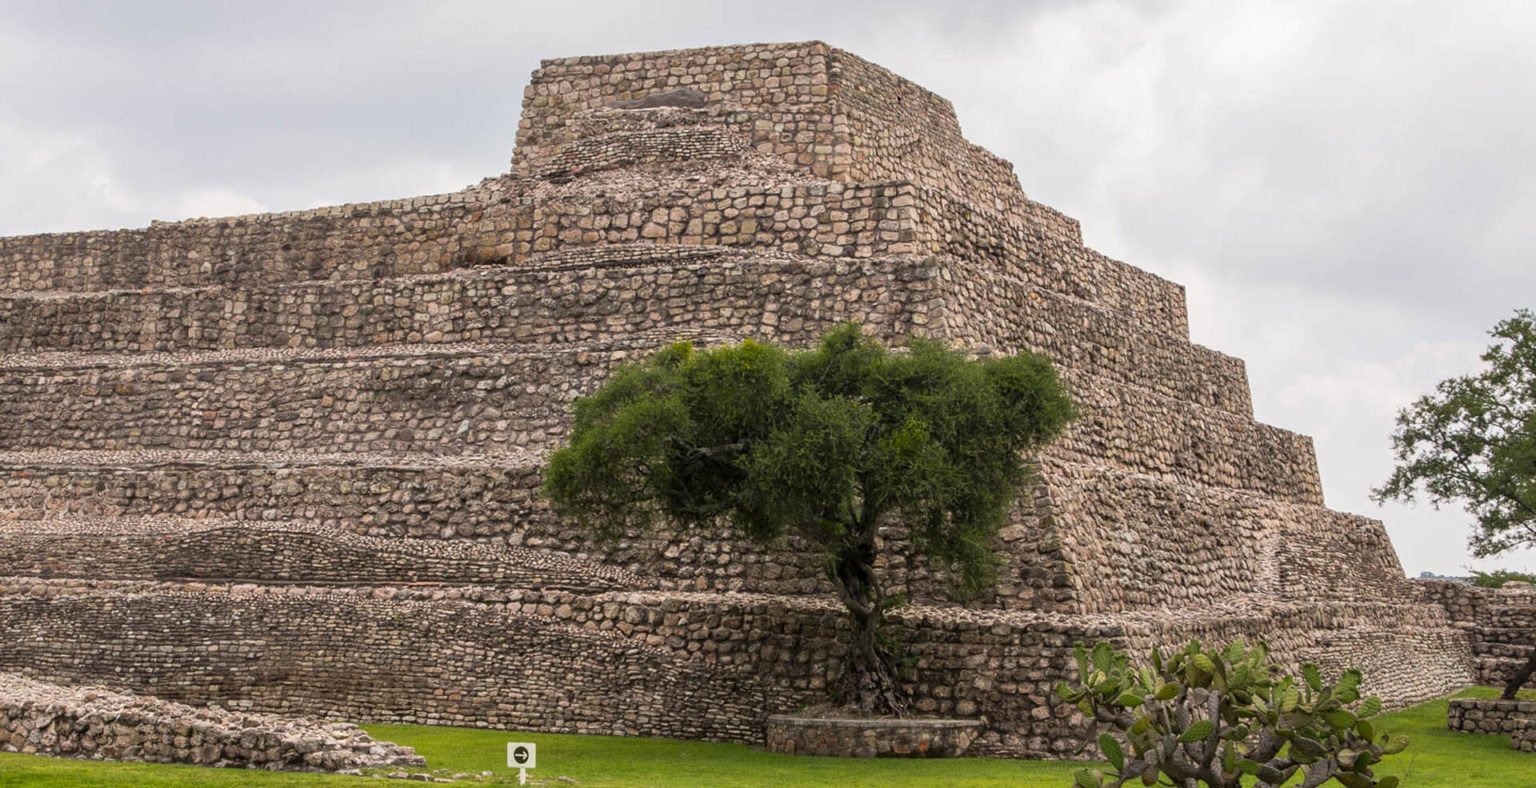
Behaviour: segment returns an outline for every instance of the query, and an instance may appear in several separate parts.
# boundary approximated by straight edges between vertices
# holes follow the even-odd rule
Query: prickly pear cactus
[[[1348,788],[1396,788],[1399,778],[1374,774],[1383,757],[1404,750],[1408,739],[1378,730],[1373,720],[1382,708],[1380,698],[1360,696],[1361,672],[1346,670],[1334,683],[1325,682],[1316,664],[1303,665],[1300,676],[1289,675],[1271,659],[1265,644],[1234,643],[1221,650],[1207,649],[1194,640],[1171,656],[1154,649],[1149,664],[1138,666],[1107,643],[1099,643],[1091,650],[1077,645],[1078,683],[1056,688],[1061,698],[1078,705],[1096,724],[1097,744],[1111,768],[1078,771],[1075,784],[1081,788],[1098,788],[1131,784],[1221,788],[1280,786],[1300,772],[1302,788],[1314,788],[1334,778]]]

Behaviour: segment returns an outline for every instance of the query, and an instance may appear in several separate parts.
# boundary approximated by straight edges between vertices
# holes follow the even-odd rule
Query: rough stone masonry
[[[457,193],[307,211],[154,224],[145,229],[0,238],[0,595],[0,669],[54,682],[104,684],[185,703],[347,720],[469,725],[760,742],[767,716],[822,702],[847,634],[815,559],[793,542],[775,550],[723,539],[652,534],[601,548],[551,516],[537,494],[541,459],[566,433],[570,400],[593,389],[612,366],[676,339],[809,343],[833,323],[853,320],[888,340],[915,333],[994,352],[1043,351],[1062,367],[1086,413],[1067,438],[1038,458],[1038,472],[996,545],[1006,568],[990,597],[960,606],[892,522],[882,573],[914,603],[898,615],[917,661],[911,686],[919,712],[981,721],[971,753],[1040,757],[1069,755],[1081,721],[1050,692],[1070,672],[1072,643],[1106,638],[1137,649],[1187,639],[1266,638],[1283,659],[1364,668],[1370,690],[1401,706],[1492,676],[1532,643],[1492,624],[1526,614],[1407,582],[1380,522],[1325,509],[1310,439],[1254,421],[1243,362],[1189,342],[1183,288],[1085,247],[1077,222],[1025,196],[1009,164],[965,140],[949,102],[859,57],[814,41],[546,60],[527,86],[510,171]]]
[[[374,740],[354,725],[342,723],[322,724],[264,715],[234,713],[216,708],[195,708],[150,697],[137,697],[95,688],[66,688],[0,673],[0,751],[60,755],[94,759],[130,760],[283,770],[356,771],[365,768],[424,765],[424,759],[409,748]]]

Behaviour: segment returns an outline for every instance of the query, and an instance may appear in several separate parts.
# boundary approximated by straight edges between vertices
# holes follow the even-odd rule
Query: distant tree
[[[1397,467],[1385,484],[1372,492],[1378,503],[1389,500],[1412,501],[1422,492],[1436,507],[1449,502],[1461,503],[1476,519],[1476,529],[1469,541],[1474,555],[1487,558],[1518,547],[1536,546],[1536,318],[1530,310],[1518,310],[1514,316],[1497,324],[1491,334],[1497,341],[1483,354],[1484,368],[1477,374],[1445,380],[1431,393],[1400,412],[1392,439]],[[1503,693],[1510,700],[1536,672],[1535,649],[1526,663],[1513,674]]]
[[[766,543],[791,533],[818,549],[851,623],[853,641],[838,699],[869,714],[900,714],[904,709],[895,645],[883,622],[894,603],[875,571],[878,527],[893,515],[907,526],[913,548],[950,570],[962,594],[974,594],[991,585],[996,557],[991,544],[1026,473],[1025,453],[1037,450],[1059,434],[1075,411],[1050,361],[1032,354],[976,360],[931,341],[912,339],[901,352],[891,352],[852,324],[833,329],[814,350],[789,351],[752,341],[703,351],[679,342],[633,365],[619,367],[596,393],[576,401],[569,444],[549,457],[544,490],[556,510],[605,538],[650,527],[659,519],[679,528],[738,534]]]
[[[1510,582],[1522,582],[1536,585],[1536,574],[1510,570],[1495,570],[1488,572],[1471,570],[1471,585],[1483,588],[1501,588]]]

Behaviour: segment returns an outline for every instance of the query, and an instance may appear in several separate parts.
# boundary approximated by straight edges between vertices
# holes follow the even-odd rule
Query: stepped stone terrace
[[[570,401],[598,386],[610,368],[679,338],[709,344],[752,337],[800,347],[843,320],[890,340],[917,333],[983,352],[1042,351],[1061,367],[1085,413],[1066,438],[1036,459],[1037,472],[996,544],[1004,568],[991,594],[962,606],[891,522],[880,572],[913,605],[898,612],[916,662],[910,686],[918,712],[981,721],[971,754],[1061,758],[1076,749],[1082,720],[1051,693],[1072,672],[1072,643],[1106,638],[1135,649],[1187,639],[1266,638],[1282,659],[1364,668],[1369,689],[1398,706],[1497,678],[1534,645],[1515,625],[1532,607],[1497,595],[1407,581],[1380,522],[1326,509],[1310,439],[1255,420],[1242,361],[1190,342],[1183,287],[1086,247],[1077,221],[1026,196],[1010,164],[965,140],[949,101],[854,55],[815,41],[546,60],[527,87],[509,171],[456,193],[304,211],[156,224],[144,229],[0,238],[0,669],[34,681],[108,686],[181,704],[337,719],[763,742],[767,717],[822,702],[848,635],[815,556],[792,542],[780,548],[662,533],[602,546],[552,516],[537,493],[542,459],[567,433]]]

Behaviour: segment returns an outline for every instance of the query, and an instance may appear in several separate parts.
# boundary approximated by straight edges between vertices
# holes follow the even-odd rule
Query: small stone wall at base
[[[32,680],[13,674],[0,674],[0,751],[106,760],[119,760],[304,771],[334,771],[393,766],[424,765],[426,761],[409,747],[374,740],[358,726],[342,723],[324,723],[272,715],[231,712],[214,707],[200,708],[150,697],[135,696],[96,688],[72,688]]]
[[[1522,701],[1454,699],[1449,702],[1447,726],[1452,730],[1474,733],[1491,734],[1513,734],[1518,730],[1526,737],[1526,722],[1536,721],[1536,701]]]
[[[766,746],[769,751],[803,755],[870,758],[877,757],[961,757],[981,731],[984,724],[977,720],[937,719],[844,719],[806,718],[775,714],[765,720]]]
[[[1536,753],[1536,719],[1524,721],[1512,734],[1512,748],[1519,751],[1531,753]]]

